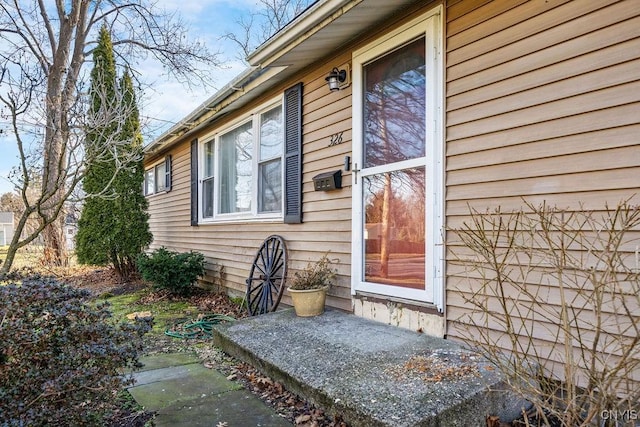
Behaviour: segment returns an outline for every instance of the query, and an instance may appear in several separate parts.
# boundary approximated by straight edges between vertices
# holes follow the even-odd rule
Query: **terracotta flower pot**
[[[323,313],[324,309],[327,291],[329,287],[327,286],[319,289],[303,290],[297,290],[289,288],[288,289],[292,299],[296,315],[302,317],[310,317],[319,315]]]

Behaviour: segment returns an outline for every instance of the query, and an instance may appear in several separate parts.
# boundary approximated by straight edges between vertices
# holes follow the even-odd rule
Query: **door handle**
[[[354,183],[357,184],[358,171],[359,172],[361,171],[361,169],[358,169],[358,164],[354,162],[352,172],[354,175]]]

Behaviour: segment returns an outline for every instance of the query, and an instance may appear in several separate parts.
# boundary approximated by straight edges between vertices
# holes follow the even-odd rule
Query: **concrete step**
[[[504,421],[515,420],[526,403],[509,391],[500,375],[488,363],[456,343],[365,319],[335,310],[329,310],[319,317],[299,318],[289,309],[218,326],[214,332],[215,343],[228,353],[253,365],[274,380],[282,382],[286,388],[310,401],[334,415],[338,414],[352,426],[486,426],[486,416],[497,415]]]

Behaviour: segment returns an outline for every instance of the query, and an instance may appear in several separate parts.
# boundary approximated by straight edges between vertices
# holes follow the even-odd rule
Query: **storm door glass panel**
[[[204,144],[204,162],[202,188],[202,214],[203,218],[209,218],[213,217],[214,205],[214,152],[215,144],[213,140]]]
[[[424,37],[404,45],[364,66],[363,123],[363,167],[361,171],[363,206],[362,232],[363,240],[363,280],[369,283],[421,290],[425,290],[426,249],[425,232],[426,214],[425,210],[426,144],[426,82],[425,41]]]
[[[260,157],[258,167],[259,172],[258,177],[258,206],[259,212],[280,212],[282,208],[282,164],[281,160],[283,147],[284,132],[282,118],[282,107],[279,106],[260,115]]]
[[[426,92],[425,39],[421,38],[404,46],[364,67],[364,168],[372,167],[425,156],[425,112]]]
[[[220,148],[219,155],[219,213],[223,214],[247,212],[251,210],[252,160],[253,139],[252,130],[252,122],[243,125],[221,136],[219,144]]]
[[[415,168],[371,175],[363,179],[364,207],[365,222],[364,227],[365,270],[364,275],[367,282],[379,283],[418,289],[425,289],[425,168]]]

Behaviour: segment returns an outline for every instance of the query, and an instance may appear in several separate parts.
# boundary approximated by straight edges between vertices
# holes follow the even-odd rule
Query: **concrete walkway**
[[[291,424],[236,382],[229,381],[220,373],[213,369],[206,369],[194,353],[170,353],[141,357],[140,362],[145,365],[133,374],[136,382],[129,390],[134,399],[148,410],[158,412],[154,421],[156,426],[207,427],[226,426],[230,427],[271,426],[291,426]]]

